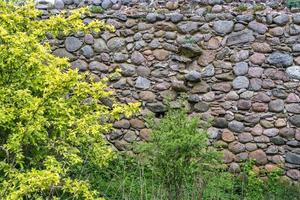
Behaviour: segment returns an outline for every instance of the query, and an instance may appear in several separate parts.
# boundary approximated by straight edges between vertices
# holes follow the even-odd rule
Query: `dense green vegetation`
[[[198,129],[199,121],[195,118],[190,119],[183,110],[170,110],[165,117],[158,122],[154,122],[152,117],[148,122],[149,126],[153,129],[151,140],[146,143],[137,144],[136,148],[137,154],[119,154],[117,158],[113,160],[106,170],[99,172],[93,170],[92,181],[96,188],[103,189],[105,198],[114,200],[123,199],[158,199],[169,200],[173,199],[188,200],[242,200],[298,200],[300,192],[300,185],[285,181],[281,179],[282,174],[282,170],[278,168],[270,172],[258,172],[255,168],[255,161],[249,161],[243,164],[242,172],[238,174],[233,174],[226,171],[220,159],[220,153],[208,148],[205,129]]]

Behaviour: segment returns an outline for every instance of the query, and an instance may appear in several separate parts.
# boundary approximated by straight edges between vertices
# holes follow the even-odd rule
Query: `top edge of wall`
[[[162,12],[164,13],[177,11],[190,13],[196,11],[197,8],[204,7],[209,10],[213,12],[218,12],[219,8],[217,7],[221,7],[227,11],[231,11],[236,13],[249,12],[261,13],[280,12],[300,12],[300,0],[36,0],[36,8],[43,10],[51,10],[55,15],[55,12],[59,12],[60,10],[71,9],[87,6],[93,7],[93,9],[102,13],[103,12],[112,11],[110,12],[119,11],[123,11],[135,9],[139,11],[143,10],[145,12]]]

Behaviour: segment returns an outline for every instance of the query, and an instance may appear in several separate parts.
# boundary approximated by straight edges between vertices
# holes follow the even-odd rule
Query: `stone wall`
[[[287,176],[295,180],[300,179],[300,66],[300,14],[292,13],[283,10],[277,11],[268,8],[263,11],[255,12],[250,9],[243,13],[218,5],[207,7],[196,6],[193,10],[182,12],[180,5],[174,12],[164,8],[153,12],[133,7],[116,11],[108,11],[103,14],[94,14],[83,19],[88,23],[93,18],[99,18],[115,26],[117,31],[113,34],[108,32],[88,34],[78,33],[68,37],[54,40],[50,39],[55,55],[67,57],[71,60],[73,68],[77,68],[81,71],[91,71],[96,78],[106,77],[119,66],[122,70],[122,76],[116,77],[110,84],[115,90],[116,96],[120,102],[141,101],[142,105],[141,115],[133,119],[123,119],[114,123],[115,131],[107,135],[107,139],[119,150],[130,150],[130,144],[136,140],[146,140],[151,133],[146,127],[143,120],[143,116],[150,112],[154,112],[158,118],[163,115],[166,109],[165,100],[171,98],[171,106],[175,107],[179,105],[178,98],[180,93],[185,93],[188,98],[188,106],[191,114],[204,120],[213,119],[213,127],[209,128],[209,135],[211,144],[220,148],[224,148],[224,159],[231,171],[239,170],[239,164],[248,158],[257,159],[257,165],[268,170],[272,169],[276,165],[284,165]],[[46,15],[52,11],[44,11]]]

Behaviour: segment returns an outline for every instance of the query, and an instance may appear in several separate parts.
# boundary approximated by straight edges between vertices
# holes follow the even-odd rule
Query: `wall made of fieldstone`
[[[117,10],[109,10],[101,14],[93,14],[84,18],[85,22],[89,22],[94,18],[99,18],[116,27],[116,33],[107,32],[88,34],[77,33],[66,38],[54,39],[48,39],[53,46],[53,54],[69,58],[73,68],[77,68],[81,71],[91,71],[96,79],[106,77],[118,67],[122,69],[122,76],[116,78],[109,83],[115,91],[117,100],[124,103],[138,101],[142,102],[142,108],[141,115],[133,119],[123,119],[113,124],[116,130],[107,135],[107,139],[119,150],[130,150],[130,145],[133,141],[145,140],[149,137],[150,131],[145,125],[143,118],[148,112],[154,112],[158,118],[163,115],[166,110],[165,99],[170,98],[172,107],[179,106],[178,98],[180,93],[186,93],[191,116],[195,115],[204,120],[213,119],[213,125],[209,130],[210,144],[224,149],[224,159],[230,170],[235,171],[239,169],[239,164],[249,158],[257,160],[257,165],[268,170],[277,165],[283,165],[286,170],[286,175],[294,180],[300,180],[300,14],[294,13],[284,10],[267,9],[256,12],[249,10],[242,12],[218,4],[210,7],[202,6],[197,6],[192,10],[181,11],[181,6],[175,5],[153,11],[133,7]],[[44,11],[46,16],[52,11]]]

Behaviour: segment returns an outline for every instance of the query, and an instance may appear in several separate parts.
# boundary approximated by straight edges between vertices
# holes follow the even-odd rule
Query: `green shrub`
[[[108,91],[108,87],[105,78],[98,82],[88,80],[89,74],[79,74],[77,70],[70,70],[70,65],[67,59],[52,55],[50,46],[45,40],[48,33],[54,37],[80,31],[98,31],[106,29],[113,32],[114,28],[101,21],[93,21],[89,25],[85,25],[80,17],[87,12],[86,8],[72,11],[51,17],[45,20],[38,20],[42,12],[35,9],[35,5],[30,3],[20,7],[0,0],[0,128],[0,199],[78,199],[95,199],[100,198],[99,191],[94,190],[90,185],[88,177],[83,178],[75,169],[84,170],[87,162],[97,168],[105,167],[113,157],[114,153],[102,135],[112,129],[111,121],[120,118],[123,114],[129,116],[138,110],[137,104],[122,105],[114,101],[114,105],[110,107],[101,104],[100,100],[104,98],[111,98],[112,93]]]
[[[189,118],[183,109],[176,110],[171,108],[166,114],[159,122],[153,118],[149,118],[147,122],[152,131],[150,139],[147,143],[140,144],[138,149],[139,149],[144,160],[155,174],[155,177],[159,177],[160,182],[168,193],[168,199],[181,199],[187,189],[187,183],[191,184],[196,188],[202,189],[201,185],[203,180],[201,176],[206,172],[212,171],[218,162],[218,153],[212,149],[208,147],[207,134],[204,129],[198,129],[199,120],[195,118]]]

